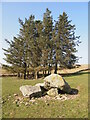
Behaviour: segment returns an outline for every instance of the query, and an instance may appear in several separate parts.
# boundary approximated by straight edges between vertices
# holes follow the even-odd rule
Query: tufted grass
[[[43,82],[43,80],[42,79],[36,80],[22,80],[15,77],[3,77],[2,80],[2,95],[3,101],[5,101],[2,105],[2,117],[5,118],[87,118],[88,116],[88,74],[90,74],[90,72],[83,72],[76,75],[75,75],[64,77],[65,79],[69,84],[72,88],[78,89],[78,95],[75,99],[65,100],[67,101],[53,100],[48,100],[46,105],[45,101],[41,100],[36,100],[36,103],[30,103],[30,106],[26,106],[23,104],[21,104],[21,106],[16,105],[18,104],[13,103],[14,99],[14,95],[12,94],[19,94],[19,96],[22,96],[21,92],[19,91],[19,87],[22,85],[35,85],[36,83]],[[8,96],[12,96],[9,99],[8,101]],[[26,100],[27,102],[27,99]]]

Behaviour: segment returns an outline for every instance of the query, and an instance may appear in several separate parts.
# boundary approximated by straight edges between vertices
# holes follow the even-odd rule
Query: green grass
[[[78,96],[74,99],[66,100],[67,101],[53,100],[48,100],[47,102],[48,104],[44,103],[46,102],[42,100],[36,100],[36,102],[34,103],[30,103],[30,107],[29,105],[28,107],[23,104],[20,105],[22,106],[17,106],[17,104],[13,103],[14,99],[14,93],[18,93],[20,97],[22,95],[20,91],[19,92],[19,87],[22,85],[30,84],[31,85],[35,85],[36,83],[43,82],[43,80],[20,80],[14,77],[8,77],[2,78],[2,96],[5,103],[3,103],[2,110],[2,117],[5,118],[87,118],[88,116],[88,73],[84,73],[83,71],[83,73],[67,77],[65,77],[65,79],[69,84],[72,88],[75,88],[79,90]],[[8,96],[11,96],[11,99],[10,97],[8,101]],[[28,101],[28,99],[25,100]],[[38,104],[35,104],[36,103]]]

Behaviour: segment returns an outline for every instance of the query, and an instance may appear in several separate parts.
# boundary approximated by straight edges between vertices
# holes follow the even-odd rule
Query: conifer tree
[[[33,73],[35,77],[35,74],[37,78],[36,72],[37,74],[36,68],[40,65],[39,61],[40,63],[40,51],[37,39],[38,35],[36,27],[36,24],[34,20],[35,17],[31,15],[28,20],[26,19],[25,18],[25,23],[22,27],[22,29],[20,29],[20,36],[19,37],[23,39],[24,43],[24,63],[26,68],[25,71],[25,77],[26,75],[27,69],[30,70],[28,69],[33,68]]]
[[[53,26],[53,22],[51,14],[51,12],[47,7],[45,14],[44,12],[43,21],[43,45],[44,45],[43,49],[42,53],[43,51],[42,55],[43,65],[44,67],[49,66],[49,69],[52,64],[52,43],[53,45],[52,40],[52,34]]]
[[[18,77],[20,77],[20,71],[22,74],[24,69],[22,68],[23,64],[23,54],[22,50],[23,52],[22,48],[22,44],[24,44],[17,38],[15,37],[13,38],[14,40],[10,42],[7,40],[6,41],[8,44],[9,42],[9,47],[6,51],[6,49],[2,49],[6,52],[4,53],[6,57],[7,58],[4,58],[5,61],[10,64],[10,66],[6,65],[8,66],[3,66],[5,67],[9,70],[13,72],[17,72],[18,73]]]
[[[57,73],[57,66],[59,63],[59,66],[68,68],[72,68],[75,63],[77,59],[77,58],[74,53],[77,52],[76,47],[77,44],[75,43],[79,42],[78,40],[80,36],[75,36],[75,25],[71,25],[71,21],[68,20],[68,17],[66,13],[64,11],[62,16],[61,14],[59,17],[59,19],[56,23],[54,31],[54,39],[53,39],[55,44],[54,47],[55,47],[54,52],[55,52],[54,57],[55,55],[54,59],[55,57],[54,61],[55,59],[55,73]]]

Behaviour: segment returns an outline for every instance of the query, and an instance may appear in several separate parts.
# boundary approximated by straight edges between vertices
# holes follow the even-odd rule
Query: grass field
[[[18,94],[18,96],[22,96],[21,92],[19,91],[19,87],[22,85],[30,84],[31,85],[35,85],[36,83],[43,82],[43,80],[42,79],[36,80],[20,80],[14,77],[3,77],[2,80],[2,96],[3,100],[2,109],[2,117],[5,118],[87,118],[88,116],[88,74],[90,74],[90,72],[83,72],[76,75],[65,77],[65,79],[69,84],[72,88],[78,89],[78,94],[76,98],[63,101],[59,100],[47,100],[46,102],[43,100],[37,100],[33,103],[31,102],[28,107],[26,105],[22,103],[19,106],[18,104],[13,101],[15,101],[15,97],[14,94]],[[27,98],[23,101],[27,103],[30,100]]]

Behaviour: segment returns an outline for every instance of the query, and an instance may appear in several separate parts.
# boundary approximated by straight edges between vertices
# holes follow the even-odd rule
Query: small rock
[[[58,95],[54,97],[56,98],[54,99],[59,99],[60,97],[60,95]]]
[[[22,102],[24,101],[20,101],[20,104],[24,103]]]
[[[63,98],[58,97],[55,99],[60,100]]]
[[[67,98],[68,97],[64,96],[64,100],[67,100]]]
[[[1,102],[3,105],[5,101],[1,101]]]
[[[31,100],[34,100],[34,97],[32,97]]]
[[[49,103],[46,103],[47,106],[49,106]]]
[[[58,91],[57,88],[51,88],[47,93],[48,95],[53,97],[58,95]]]
[[[30,100],[30,102],[34,103],[36,101],[34,100]]]
[[[59,99],[63,100],[67,100],[67,97],[64,95]]]
[[[47,102],[45,99],[45,104]]]
[[[10,98],[11,98],[11,96],[7,96]]]
[[[35,98],[36,101],[38,98]]]
[[[11,111],[10,115],[14,114],[12,113]]]
[[[13,101],[13,105],[14,104],[17,102]]]
[[[27,102],[26,101],[25,106],[28,106],[30,104]]]
[[[17,103],[19,101],[17,99],[13,102]]]
[[[18,94],[14,94],[14,96],[18,96]]]
[[[21,106],[21,104],[18,105]]]
[[[22,101],[24,99],[22,97],[16,96],[16,100],[18,101]]]

